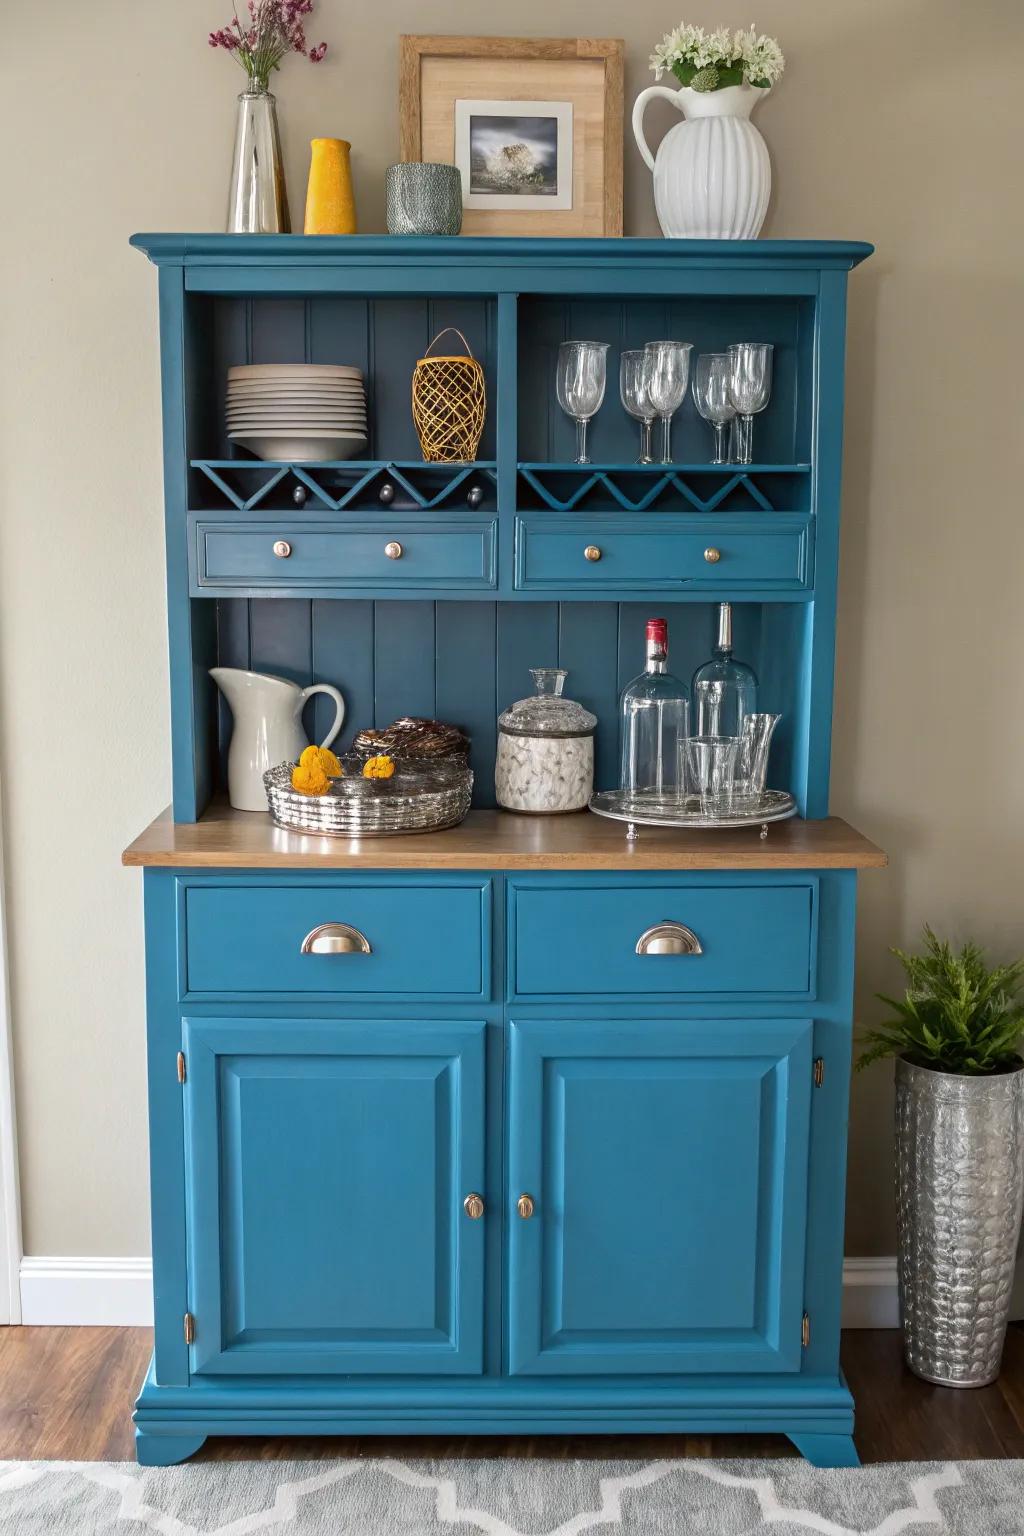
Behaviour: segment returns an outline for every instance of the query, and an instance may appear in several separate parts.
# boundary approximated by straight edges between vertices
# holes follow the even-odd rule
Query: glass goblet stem
[[[587,455],[587,434],[588,420],[584,418],[576,418],[576,463],[585,464],[590,462]]]
[[[714,422],[715,438],[715,457],[712,462],[718,466],[728,462],[727,454],[725,448],[725,432],[726,422]]]
[[[740,415],[736,417],[737,431],[737,450],[735,458],[735,462],[742,464],[750,464],[752,460],[752,437],[753,415]]]
[[[666,415],[662,417],[662,456],[661,463],[668,464],[672,462],[671,449],[671,415]]]
[[[641,464],[648,464],[653,462],[652,449],[652,434],[653,420],[649,418],[641,421],[641,438],[640,455],[637,462]]]

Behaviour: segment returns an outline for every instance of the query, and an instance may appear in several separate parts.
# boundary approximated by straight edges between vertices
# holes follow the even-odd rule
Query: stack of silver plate
[[[349,756],[341,759],[345,775],[333,781],[327,793],[315,796],[300,793],[291,787],[292,762],[282,764],[264,773],[264,783],[273,820],[281,827],[304,833],[351,837],[378,836],[441,830],[461,823],[470,808],[473,775],[464,759],[398,759],[395,773],[390,779],[368,779],[361,776],[365,759]]]

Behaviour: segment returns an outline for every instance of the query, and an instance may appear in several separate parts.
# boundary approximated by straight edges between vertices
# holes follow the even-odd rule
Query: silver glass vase
[[[896,1062],[896,1179],[900,1305],[907,1365],[916,1375],[938,1384],[962,1387],[986,1386],[999,1374],[1012,1287],[1024,1196],[1024,1070],[980,1077],[938,1073],[901,1059]]]
[[[239,95],[237,120],[228,204],[226,229],[228,233],[290,233],[290,221],[276,111],[276,99],[269,91],[249,90]]]

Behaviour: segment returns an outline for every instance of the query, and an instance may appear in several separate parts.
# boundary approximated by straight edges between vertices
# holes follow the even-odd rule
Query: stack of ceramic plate
[[[260,458],[296,462],[321,462],[354,458],[365,451],[368,440],[365,392],[361,370],[351,366],[311,364],[265,364],[230,367],[228,373],[226,409],[228,440]]]

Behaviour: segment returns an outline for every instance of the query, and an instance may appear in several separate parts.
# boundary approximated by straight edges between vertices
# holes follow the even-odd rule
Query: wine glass
[[[765,409],[771,392],[773,344],[744,342],[730,345],[728,351],[730,362],[730,397],[737,413],[735,462],[745,464],[752,463],[752,421],[755,414]]]
[[[622,351],[620,362],[620,396],[623,407],[629,415],[641,423],[641,446],[637,464],[652,464],[651,439],[655,411],[648,394],[644,367],[645,353],[643,349]]]
[[[575,421],[577,444],[575,462],[582,465],[590,462],[586,450],[587,427],[590,420],[600,407],[604,399],[606,383],[606,359],[609,343],[586,341],[566,341],[559,346],[556,375],[556,393],[558,402],[563,411]]]
[[[728,462],[724,441],[725,426],[737,415],[730,394],[730,360],[728,354],[701,354],[697,360],[691,385],[694,402],[701,417],[712,424],[715,432],[715,456],[711,462],[718,465]]]
[[[671,418],[684,400],[688,383],[691,343],[674,341],[647,342],[645,349],[645,372],[648,394],[656,415],[662,419],[662,463],[671,463]]]

